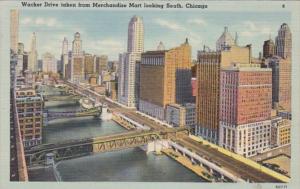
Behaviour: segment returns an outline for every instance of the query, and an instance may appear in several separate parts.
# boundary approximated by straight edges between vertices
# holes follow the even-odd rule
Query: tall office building
[[[84,69],[85,79],[88,80],[93,73],[94,75],[94,56],[90,54],[86,53],[84,55]]]
[[[208,140],[215,143],[218,143],[219,121],[219,110],[220,102],[219,104],[220,94],[220,71],[221,69],[231,65],[231,63],[250,64],[251,60],[251,44],[244,47],[239,47],[234,45],[229,48],[226,48],[220,51],[206,51],[206,49],[198,52],[197,77],[197,92],[196,101],[197,123],[195,133],[199,135]]]
[[[37,61],[38,55],[36,47],[36,35],[34,31],[32,34],[30,46],[29,58],[28,65],[28,70],[32,72],[34,72],[38,71],[38,63]]]
[[[15,53],[17,53],[18,44],[19,40],[19,10],[15,9],[11,9],[13,10],[10,10],[10,49]]]
[[[127,53],[124,53],[120,59],[121,60],[120,64],[118,85],[119,83],[118,100],[119,102],[129,107],[136,107],[136,85],[135,87],[136,79],[136,62],[141,60],[141,54],[144,50],[144,30],[143,21],[141,17],[135,16],[130,19],[128,30],[128,34]]]
[[[283,23],[280,27],[279,32],[278,30],[278,35],[277,35],[275,44],[276,48],[276,55],[281,57],[282,58],[291,58],[292,54],[292,35],[290,29],[286,23]]]
[[[108,65],[108,56],[106,55],[102,55],[100,56],[96,56],[95,65],[95,71],[97,74],[101,74],[103,71],[107,71]]]
[[[57,73],[57,61],[54,56],[54,55],[50,54],[52,53],[46,52],[47,53],[43,54],[42,59],[42,71],[46,73]]]
[[[80,37],[80,33],[78,32],[77,31],[74,35],[74,39],[72,43],[72,50],[71,69],[71,82],[78,83],[83,81],[84,79],[84,55],[82,49],[82,41]]]
[[[149,51],[142,53],[142,57],[140,65],[140,89],[139,110],[143,112],[159,119],[164,120],[165,118],[165,109],[168,104],[183,104],[188,102],[192,99],[191,78],[191,47],[187,41],[181,45],[181,46],[167,50]]]
[[[271,39],[264,41],[263,48],[263,56],[264,58],[268,58],[274,56],[275,54],[275,45],[273,40]]]
[[[67,38],[64,38],[64,39],[62,43],[62,51],[61,60],[62,68],[63,78],[66,78],[67,67],[68,61],[68,42]]]
[[[289,58],[284,59],[280,57],[276,56],[273,57],[265,60],[268,65],[272,70],[272,97],[273,107],[279,110],[284,110],[290,112],[291,112],[291,59]]]
[[[24,68],[24,44],[22,43],[18,43],[17,52],[16,50],[17,56],[17,61],[16,70],[16,74],[17,76],[22,74],[22,72]]]
[[[270,148],[271,132],[271,115],[272,105],[271,101],[272,97],[272,73],[270,68],[260,68],[260,64],[243,64],[233,63],[233,65],[227,68],[222,69],[220,81],[220,106],[219,117],[220,121],[219,136],[219,145],[225,148],[247,157],[255,155],[258,153],[263,152]]]

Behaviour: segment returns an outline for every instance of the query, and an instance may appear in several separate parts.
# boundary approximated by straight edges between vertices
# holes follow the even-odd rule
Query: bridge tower
[[[112,114],[109,112],[108,111],[108,106],[105,104],[103,104],[102,107],[101,116],[99,117],[103,120],[110,120],[112,118]]]

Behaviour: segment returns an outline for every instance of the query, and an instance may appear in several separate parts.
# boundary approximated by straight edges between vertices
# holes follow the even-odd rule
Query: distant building
[[[236,64],[231,67],[222,69],[221,73],[220,94],[220,105],[219,118],[220,122],[219,135],[219,145],[225,148],[247,157],[255,155],[258,153],[263,152],[270,148],[271,113],[272,107],[271,101],[272,91],[272,74],[271,69],[265,68],[260,68],[260,65],[250,64]]]
[[[38,54],[36,46],[36,35],[34,31],[31,38],[31,43],[30,48],[28,60],[28,70],[32,72],[36,72],[39,71],[38,68],[38,61],[37,63]]]
[[[42,71],[46,73],[57,73],[57,61],[54,56],[54,55],[50,54],[52,53],[46,52],[47,53],[43,54],[42,59]]]
[[[10,12],[10,49],[15,53],[17,53],[18,48],[19,36],[19,10],[15,9],[11,9]]]
[[[94,70],[94,56],[90,54],[85,53],[84,56],[84,69],[85,79],[88,80],[91,75],[95,73]]]
[[[274,117],[276,118],[272,118],[271,135],[271,144],[272,148],[281,146],[285,145],[290,144],[291,130],[291,121],[286,119],[282,119],[281,117]]]
[[[290,29],[286,23],[283,23],[280,27],[279,32],[278,30],[278,35],[277,35],[275,44],[276,48],[276,55],[282,58],[290,58],[291,60],[292,52],[292,35]]]
[[[84,57],[82,49],[82,41],[80,38],[80,33],[78,32],[76,32],[74,36],[74,39],[72,43],[72,50],[71,69],[71,81],[75,83],[78,83],[83,81],[84,79]]]
[[[273,40],[271,39],[264,41],[263,48],[263,56],[264,58],[268,58],[274,56],[275,54],[275,45]]]
[[[107,71],[108,69],[108,56],[106,55],[102,55],[100,56],[96,56],[96,58],[95,69],[97,74],[101,74],[103,71]]]
[[[252,46],[248,45],[244,47],[232,46],[221,51],[208,51],[205,49],[202,51],[198,51],[197,78],[197,88],[196,105],[197,117],[196,135],[199,135],[208,140],[214,143],[218,143],[219,131],[219,123],[220,89],[220,70],[229,66],[233,63],[246,64],[251,64],[251,47]]]
[[[16,103],[18,114],[21,133],[24,145],[25,148],[41,144],[42,142],[42,136],[43,114],[43,102],[41,97],[37,95],[34,89],[32,88],[24,88],[16,91]]]
[[[62,68],[63,78],[67,78],[67,66],[69,62],[68,53],[68,42],[67,38],[64,38],[64,39],[62,43],[62,51],[61,60]]]
[[[230,47],[236,45],[235,42],[235,41],[231,35],[228,31],[228,27],[226,27],[225,26],[224,31],[217,41],[216,44],[216,50],[218,51],[225,50],[225,49]],[[236,39],[237,41],[237,37],[236,35]]]
[[[272,97],[273,107],[279,110],[285,110],[289,112],[291,112],[291,58],[283,59],[277,56],[273,57],[266,60],[266,61],[268,65],[272,70]]]
[[[139,110],[145,113],[157,118],[161,120],[165,120],[165,111],[166,105],[171,104],[182,104],[187,103],[192,101],[191,72],[191,47],[187,41],[178,47],[169,50],[159,51],[148,51],[142,54],[142,58],[140,66],[140,89]]]
[[[136,105],[136,85],[135,87],[136,79],[136,62],[141,60],[141,54],[144,50],[144,27],[142,18],[137,16],[131,17],[128,27],[128,36],[127,49],[127,53],[123,53],[119,58],[119,76],[118,85],[119,83],[118,90],[118,101],[126,106],[134,108]]]

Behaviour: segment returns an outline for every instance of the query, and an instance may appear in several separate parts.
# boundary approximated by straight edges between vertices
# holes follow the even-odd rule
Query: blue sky
[[[253,44],[253,55],[258,56],[259,51],[262,51],[262,47],[263,41],[269,38],[269,34],[274,39],[281,24],[284,23],[290,24],[290,14],[286,12],[221,12],[173,11],[125,11],[91,10],[87,11],[59,10],[30,10],[21,10],[20,19],[20,41],[25,44],[25,50],[29,49],[30,36],[32,32],[37,32],[37,45],[39,57],[46,52],[53,53],[58,59],[61,53],[62,39],[67,36],[69,43],[69,49],[71,49],[71,42],[76,31],[80,32],[83,43],[83,48],[86,52],[99,55],[103,54],[107,54],[110,60],[117,60],[118,54],[126,51],[127,43],[127,31],[130,18],[134,15],[143,16],[145,32],[145,51],[155,49],[161,40],[167,49],[181,45],[187,36],[192,47],[192,55],[194,60],[196,58],[197,50],[201,49],[206,45],[215,50],[215,43],[224,30],[224,26],[228,26],[229,31],[234,38],[236,32],[238,32],[239,38],[239,45]]]

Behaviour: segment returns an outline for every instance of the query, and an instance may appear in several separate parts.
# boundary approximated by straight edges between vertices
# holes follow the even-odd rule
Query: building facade
[[[82,49],[82,41],[80,37],[80,33],[78,32],[76,32],[74,36],[74,39],[72,43],[72,49],[71,68],[71,82],[78,83],[84,81],[84,55]]]
[[[95,73],[94,70],[94,64],[95,60],[94,62],[95,57],[93,55],[86,53],[84,55],[84,69],[85,79],[87,80]]]
[[[250,64],[251,60],[251,47],[252,46],[248,45],[244,47],[232,46],[221,51],[208,51],[204,50],[198,52],[197,77],[197,85],[196,108],[197,114],[196,119],[197,123],[196,127],[195,134],[201,136],[209,141],[214,143],[218,143],[219,131],[219,127],[220,85],[220,70],[229,66],[233,63],[246,64]]]
[[[289,26],[285,23],[283,23],[280,27],[279,32],[278,30],[278,35],[277,35],[275,44],[276,48],[276,55],[280,57],[285,59],[286,58],[291,58],[292,54],[292,35]]]
[[[120,62],[118,85],[119,83],[118,92],[118,101],[126,106],[134,108],[136,105],[136,85],[135,87],[136,81],[136,62],[141,60],[141,54],[144,50],[144,27],[142,18],[137,16],[133,16],[129,22],[128,31],[127,53],[123,53],[121,57],[119,57]]]
[[[52,53],[46,52],[47,53],[43,54],[42,59],[42,71],[46,73],[57,73],[57,61],[54,56],[54,55],[50,54]]]
[[[187,127],[191,129],[193,129],[195,125],[196,121],[195,123],[195,104],[191,103],[187,103],[183,105],[175,104],[170,104],[166,106],[166,117],[165,119],[167,123],[175,127]]]
[[[291,121],[287,119],[284,119],[280,117],[274,117],[273,119],[272,117],[271,135],[271,144],[272,148],[279,147],[281,146],[290,144],[291,128]]]
[[[13,10],[10,10],[10,49],[15,53],[17,53],[18,44],[19,40],[19,10],[15,9],[11,9]]]
[[[271,126],[271,115],[272,105],[271,101],[272,97],[272,74],[271,69],[265,68],[260,68],[260,64],[248,64],[234,65],[229,68],[222,69],[221,73],[220,94],[220,109],[219,114],[220,118],[219,139],[219,145],[225,148],[247,157],[255,155],[270,148],[270,142],[271,136],[270,132]]]
[[[291,59],[289,58],[284,59],[280,57],[276,56],[273,57],[266,60],[266,61],[268,65],[272,70],[272,98],[273,108],[280,110],[284,110],[290,112],[291,112]]]
[[[38,60],[37,62],[38,57],[38,53],[36,47],[36,35],[34,31],[31,38],[30,53],[29,51],[28,64],[28,70],[32,72],[37,72],[38,70]]]
[[[139,110],[143,112],[159,119],[164,120],[165,118],[165,111],[166,105],[171,104],[182,104],[187,103],[192,101],[191,72],[191,47],[188,43],[188,40],[180,46],[169,50],[159,51],[149,51],[142,54],[142,58],[140,66],[140,89]]]
[[[67,78],[67,66],[69,61],[68,54],[68,41],[66,37],[65,37],[62,43],[62,53],[61,58],[62,70],[63,78]]]
[[[34,89],[30,88],[24,88],[16,91],[16,102],[19,119],[21,134],[25,148],[41,144],[42,142],[42,136],[43,114],[43,102],[41,97],[37,95]]]
[[[274,56],[275,54],[275,45],[273,40],[271,39],[264,41],[263,48],[263,56],[264,58],[268,58]]]

